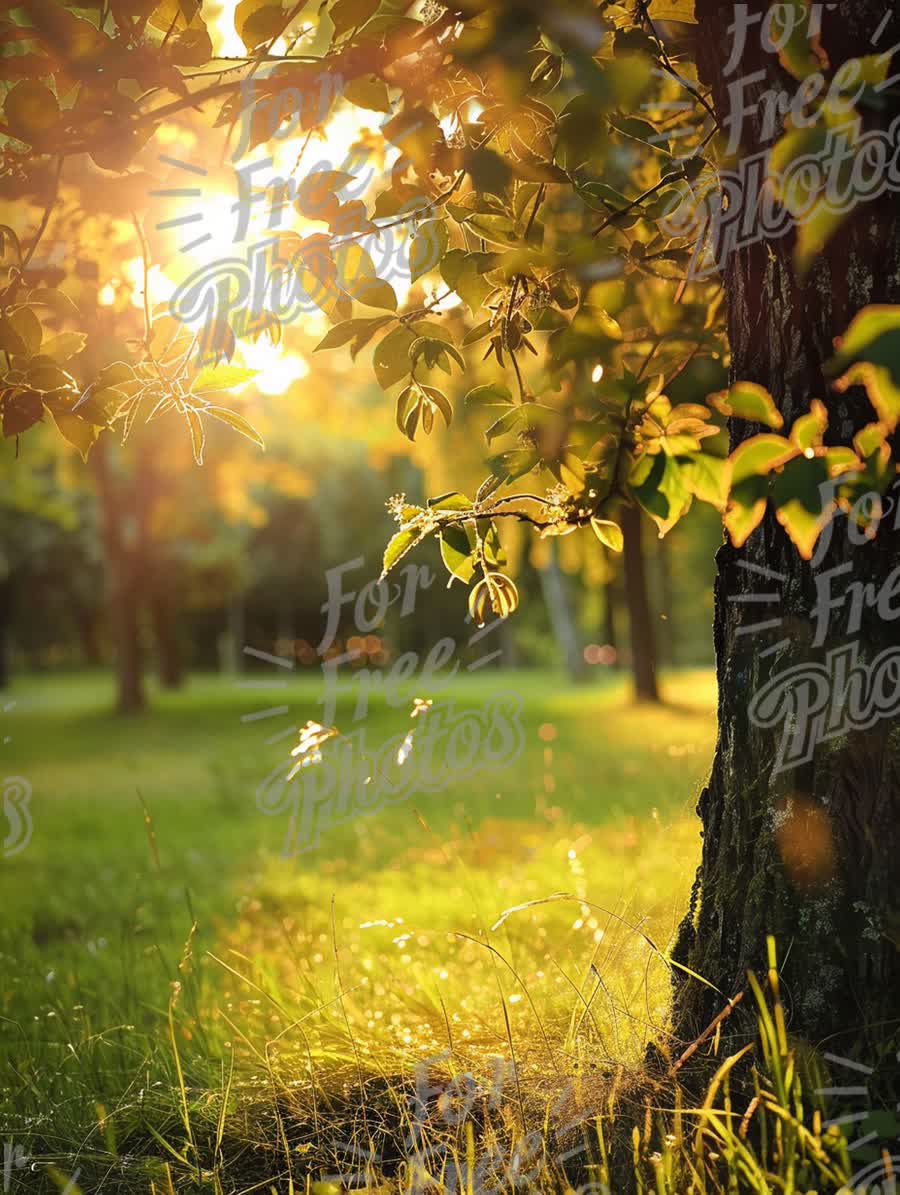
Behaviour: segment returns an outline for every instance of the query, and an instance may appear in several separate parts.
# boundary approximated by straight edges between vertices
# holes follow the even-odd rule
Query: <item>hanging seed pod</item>
[[[483,626],[489,610],[501,618],[506,618],[517,609],[519,602],[517,587],[509,577],[497,572],[489,572],[472,589],[469,596],[469,611],[474,622],[479,626]]]

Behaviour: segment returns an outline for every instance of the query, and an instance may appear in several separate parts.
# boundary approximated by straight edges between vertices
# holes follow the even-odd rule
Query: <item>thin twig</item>
[[[33,241],[21,264],[22,272],[26,270],[48,225],[53,207],[58,196],[58,190],[64,158],[61,154],[57,161],[57,167],[53,182],[52,193],[46,205],[41,221]]]
[[[745,992],[739,991],[734,998],[729,999],[726,1005],[710,1023],[700,1036],[691,1043],[673,1066],[670,1073],[674,1074],[690,1059],[697,1050],[718,1028],[731,1014],[743,998]]]

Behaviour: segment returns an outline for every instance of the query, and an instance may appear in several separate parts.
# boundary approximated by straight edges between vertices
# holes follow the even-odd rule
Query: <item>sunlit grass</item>
[[[25,853],[5,863],[5,952],[18,961],[2,978],[5,1042],[28,1041],[27,1062],[13,1089],[17,1123],[69,1116],[87,1132],[96,1099],[110,1107],[136,1083],[147,1092],[170,1078],[163,1017],[173,980],[185,985],[177,1006],[187,1073],[202,1085],[234,1048],[240,1082],[258,1071],[261,1055],[282,1075],[307,1073],[307,1066],[404,1071],[453,1045],[460,1063],[486,1073],[495,1058],[515,1053],[524,1075],[566,1074],[577,1056],[635,1064],[648,1037],[666,1016],[667,968],[641,934],[665,951],[684,905],[699,842],[691,807],[713,743],[709,676],[680,676],[669,688],[677,704],[651,713],[630,706],[619,683],[572,689],[556,676],[522,674],[514,682],[524,701],[525,748],[506,772],[480,772],[446,790],[400,804],[326,832],[319,848],[290,861],[279,857],[286,823],[257,811],[254,789],[276,761],[287,758],[290,739],[265,746],[273,731],[317,713],[318,683],[302,677],[289,691],[290,714],[283,722],[243,723],[241,716],[274,703],[273,691],[243,688],[235,681],[195,678],[181,695],[157,695],[147,718],[121,722],[109,715],[109,682],[81,677],[20,682],[9,724],[17,770],[33,782],[34,838]],[[375,699],[366,726],[377,742],[400,732],[406,715]],[[459,704],[474,706],[510,685],[507,677],[484,677],[453,690]],[[561,891],[578,899],[522,910],[491,931],[503,909]],[[177,963],[194,921],[198,923],[188,964]],[[153,848],[148,840],[141,798],[152,819]],[[75,1083],[82,1101],[66,1096]]]
[[[784,1122],[770,1157],[715,1112],[671,1108],[672,1091],[653,1093],[642,1066],[648,1042],[665,1044],[670,984],[666,954],[686,902],[700,843],[692,808],[712,750],[714,686],[706,672],[670,677],[665,708],[633,707],[621,681],[574,689],[552,674],[514,674],[523,704],[524,750],[502,773],[486,772],[324,832],[318,849],[283,859],[284,819],[259,813],[254,788],[294,740],[272,734],[319,714],[320,685],[310,675],[277,692],[290,711],[283,720],[241,721],[275,700],[260,672],[261,689],[220,678],[194,678],[184,693],[155,695],[153,713],[134,721],[113,719],[108,682],[78,677],[20,682],[8,724],[16,769],[34,784],[34,837],[27,851],[4,863],[2,1038],[5,1060],[3,1130],[62,1185],[77,1171],[84,1191],[113,1174],[115,1189],[249,1191],[264,1183],[320,1183],[313,1195],[337,1195],[340,1184],[380,1186],[392,1176],[408,1189],[565,1188],[571,1173],[602,1186],[611,1182],[607,1152],[635,1129],[635,1158],[660,1192],[718,1192],[723,1155],[748,1190],[768,1190],[772,1167],[821,1177],[821,1192],[837,1189],[842,1144]],[[453,701],[472,708],[510,687],[510,676],[485,676],[452,686]],[[401,732],[407,715],[375,698],[366,725],[376,742]],[[340,725],[353,720],[347,697],[337,709]],[[707,1142],[694,1137],[701,1114]]]
[[[259,813],[253,790],[275,761],[286,760],[292,736],[265,745],[279,725],[240,720],[272,702],[273,693],[220,678],[193,678],[184,693],[155,695],[153,712],[138,720],[113,719],[108,681],[79,677],[21,682],[7,723],[17,771],[33,782],[34,837],[26,852],[4,862],[0,1036],[5,1060],[0,1118],[4,1137],[36,1161],[23,1190],[62,1188],[74,1174],[81,1190],[200,1191],[300,1190],[335,1195],[345,1186],[412,1191],[566,1190],[575,1179],[618,1193],[622,1160],[660,1195],[791,1189],[833,1193],[849,1171],[844,1139],[808,1119],[812,1080],[762,1014],[767,1072],[753,1079],[762,1096],[731,1120],[728,1065],[717,1078],[705,1109],[692,1106],[676,1086],[655,1086],[644,1065],[647,1043],[666,1046],[670,969],[665,957],[686,902],[700,843],[692,807],[712,753],[714,685],[707,672],[669,677],[665,708],[635,707],[615,678],[575,689],[549,673],[516,673],[458,682],[449,694],[459,705],[477,706],[513,684],[523,701],[524,752],[501,773],[484,772],[325,832],[319,847],[290,860],[280,857],[285,821]],[[319,686],[311,675],[279,691],[289,725],[318,715]],[[401,731],[407,715],[375,699],[366,724],[377,742]],[[353,712],[344,699],[337,718],[345,727]]]

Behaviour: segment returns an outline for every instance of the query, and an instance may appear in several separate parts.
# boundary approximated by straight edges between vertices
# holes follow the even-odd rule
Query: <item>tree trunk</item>
[[[625,599],[629,614],[631,656],[635,698],[639,701],[658,702],[659,696],[656,674],[656,645],[648,591],[646,565],[642,542],[641,514],[637,506],[622,506],[621,521],[623,535],[624,577]]]
[[[604,603],[603,630],[602,637],[604,645],[611,647],[616,653],[616,657],[612,666],[618,667],[618,648],[616,611],[617,599],[616,589],[613,578],[609,579],[604,586]]]
[[[6,688],[10,680],[10,665],[9,661],[10,649],[10,626],[12,618],[13,590],[12,582],[8,577],[0,581],[0,689]]]
[[[102,653],[98,635],[99,612],[93,607],[80,609],[77,614],[77,620],[82,659],[84,665],[90,668],[98,668],[102,662]]]
[[[675,638],[672,620],[673,606],[673,594],[671,560],[670,556],[671,542],[668,536],[657,540],[656,561],[660,603],[659,654],[660,665],[671,668],[675,662]]]
[[[178,633],[178,604],[172,572],[160,559],[153,563],[153,575],[149,596],[149,606],[155,646],[157,670],[160,684],[164,689],[178,689],[184,682],[184,673],[182,656]]]
[[[225,649],[223,656],[223,670],[228,670],[239,675],[244,671],[245,663],[244,647],[245,643],[245,608],[243,591],[233,594],[229,602]]]
[[[587,670],[577,624],[572,611],[569,589],[565,576],[560,567],[558,545],[551,539],[546,563],[539,570],[539,574],[543,598],[559,653],[570,678],[575,681],[584,680]]]
[[[91,455],[100,501],[108,599],[113,640],[117,690],[116,707],[119,713],[137,713],[146,705],[142,676],[140,644],[139,611],[142,596],[139,554],[136,550],[137,533],[135,517],[129,520],[111,471],[107,444],[101,439],[94,447]]]
[[[833,581],[831,592],[844,595],[855,578],[880,586],[900,561],[900,534],[885,520],[874,543],[854,544],[845,518],[838,519],[821,562],[802,561],[770,510],[740,551],[726,544],[719,550],[714,631],[719,689],[718,742],[709,783],[699,799],[704,847],[689,912],[680,929],[674,957],[713,982],[726,997],[744,988],[747,969],[765,972],[765,936],[776,937],[791,1032],[840,1054],[851,1051],[875,1066],[896,1016],[900,977],[897,865],[900,830],[900,750],[897,725],[883,719],[867,729],[842,729],[849,691],[827,653],[854,642],[864,663],[897,641],[897,623],[886,623],[869,607],[857,632],[847,625],[849,602],[831,611],[826,642],[816,647],[816,580],[835,567],[848,565],[847,577]],[[853,432],[876,418],[863,391],[832,392],[823,376],[822,363],[833,354],[833,342],[863,305],[900,302],[900,216],[895,195],[861,205],[803,279],[792,268],[793,235],[732,250],[724,264],[733,378],[758,382],[772,393],[788,427],[818,398],[827,401],[831,442],[848,443]],[[796,766],[779,766],[779,751],[802,742],[807,713],[795,703],[791,716],[766,728],[753,719],[753,696],[793,665],[828,671],[839,733],[816,742]],[[825,13],[822,39],[833,69],[850,56],[872,54],[870,39],[887,10],[882,0],[845,0]],[[721,117],[729,108],[722,68],[732,42],[727,31],[734,6],[698,0],[700,71]],[[676,982],[675,1030],[689,1040],[708,1025],[725,999],[683,974]],[[733,77],[766,72],[757,88],[795,89],[773,55],[760,49],[759,24]],[[753,1010],[748,1000],[724,1026],[731,1037],[753,1034]],[[755,153],[764,143],[756,120],[747,122],[742,154]],[[762,429],[733,420],[731,447]],[[900,41],[896,10],[878,48]]]

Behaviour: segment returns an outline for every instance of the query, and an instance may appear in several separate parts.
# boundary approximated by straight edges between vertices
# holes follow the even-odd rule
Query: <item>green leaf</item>
[[[413,282],[439,264],[448,246],[449,236],[445,220],[433,220],[422,223],[411,243],[409,256],[410,278]]]
[[[505,552],[502,546],[496,524],[493,520],[482,518],[476,521],[477,532],[480,536],[485,557],[491,566],[503,567],[508,563]]]
[[[196,409],[190,406],[184,406],[183,413],[189,427],[194,461],[198,466],[203,464],[203,452],[205,444],[205,432],[201,418]]]
[[[777,508],[793,501],[799,502],[809,514],[819,515],[823,508],[823,492],[821,488],[828,480],[827,464],[823,458],[798,455],[787,462],[774,479],[772,497]]]
[[[583,492],[586,484],[586,472],[582,461],[574,452],[563,452],[556,463],[559,479],[569,490],[572,494],[577,496]]]
[[[509,450],[491,458],[487,462],[495,476],[503,481],[510,482],[515,480],[529,472],[539,463],[539,455],[536,449],[531,448]]]
[[[495,214],[485,215],[479,214],[470,218],[468,225],[479,237],[489,242],[506,248],[517,244],[519,239],[513,220],[505,214]]]
[[[47,138],[59,121],[59,106],[55,95],[45,84],[38,81],[25,79],[15,84],[7,94],[4,103],[5,120],[11,134],[19,140],[31,145],[38,145]]]
[[[24,340],[20,334],[13,325],[9,318],[0,316],[0,350],[4,351],[11,356],[26,356],[28,351]]]
[[[49,306],[55,314],[61,318],[69,316],[78,318],[80,314],[79,309],[71,298],[63,292],[54,288],[38,287],[29,292],[28,303]]]
[[[375,197],[373,212],[375,217],[379,219],[395,218],[401,215],[410,216],[431,206],[429,200],[419,187],[402,183],[396,179],[388,190],[379,192]]]
[[[338,276],[346,289],[352,293],[352,289],[362,278],[376,278],[376,272],[374,264],[369,253],[356,243],[348,243],[340,246],[335,253],[334,258]]]
[[[7,438],[21,434],[26,431],[41,419],[44,410],[41,396],[33,391],[20,390],[5,394],[2,403],[2,426],[3,436]]]
[[[654,456],[649,470],[645,476],[643,459],[639,458],[629,478],[629,488],[639,503],[656,522],[662,536],[687,512],[692,500],[692,495],[686,484],[680,467],[675,459],[659,452]]]
[[[742,442],[731,456],[732,476],[732,486],[736,485],[753,476],[766,476],[795,456],[797,451],[787,438],[768,433],[761,433]]]
[[[829,174],[834,158],[833,135],[827,125],[820,123],[814,127],[791,129],[772,148],[769,161],[769,178],[777,196],[793,216],[797,234],[795,259],[800,272],[805,272],[833,234],[851,213],[859,196],[854,194],[852,157],[838,166],[836,178],[824,189],[817,184]],[[829,198],[829,189],[836,194],[849,194],[851,200],[837,205]],[[855,140],[856,134],[850,130],[851,140]],[[815,164],[819,169],[810,169]]]
[[[422,538],[421,530],[414,528],[398,531],[391,539],[386,547],[383,559],[383,567],[381,576],[382,580],[394,565]]]
[[[781,46],[778,56],[783,67],[797,79],[802,81],[810,74],[828,66],[827,57],[820,48],[818,56],[808,35],[812,21],[809,5],[803,0],[779,0],[778,4],[773,4],[768,15],[771,21],[771,39],[773,44]]]
[[[655,20],[664,21],[677,21],[689,24],[696,24],[695,5],[695,0],[651,0],[649,7],[650,16]]]
[[[477,254],[467,254],[463,249],[452,249],[445,254],[440,264],[440,272],[447,285],[459,295],[475,314],[494,287],[484,279],[478,269]]]
[[[21,339],[25,347],[25,354],[31,356],[37,354],[41,346],[43,335],[43,330],[39,319],[30,307],[21,307],[9,314],[7,318],[9,324]]]
[[[380,4],[380,0],[337,0],[327,11],[332,21],[336,33],[340,34],[362,26],[373,16]]]
[[[825,365],[826,376],[835,377],[842,375],[835,384],[836,388],[844,390],[851,385],[860,384],[866,388],[869,399],[880,418],[892,432],[900,419],[900,306],[886,305],[870,305],[858,313],[839,342],[837,354]]]
[[[82,351],[87,341],[87,334],[82,332],[66,331],[51,337],[42,344],[43,354],[50,357],[59,362],[65,362]]]
[[[99,388],[96,384],[75,399],[71,405],[64,399],[65,404],[61,409],[75,413],[84,420],[102,428],[108,426],[112,416],[130,396],[125,390],[113,387]],[[55,411],[57,407],[57,399],[48,399],[47,404]],[[133,383],[129,389],[134,389]]]
[[[472,344],[484,339],[490,335],[492,330],[492,321],[489,319],[479,324],[466,333],[462,341],[463,347],[467,347]]]
[[[388,87],[384,81],[374,76],[362,76],[349,82],[345,85],[343,93],[346,100],[358,107],[368,110],[390,113],[392,107]]]
[[[420,388],[426,396],[438,409],[442,415],[448,428],[451,425],[453,412],[451,403],[445,394],[440,390],[435,387],[421,384]]]
[[[15,258],[17,264],[21,262],[23,258],[21,244],[15,230],[8,225],[4,224],[0,224],[0,259],[6,256],[7,245],[10,245],[15,251]]]
[[[198,393],[227,390],[244,383],[255,377],[258,371],[244,367],[221,364],[214,367],[204,367],[193,380],[191,388],[194,393]]]
[[[277,37],[286,25],[288,13],[280,4],[273,4],[266,0],[241,0],[234,12],[234,27],[247,49],[251,51]]]
[[[409,350],[416,338],[415,333],[404,326],[399,326],[388,333],[378,344],[373,355],[373,367],[378,384],[386,391],[410,374]]]
[[[829,479],[827,464],[822,458],[808,458],[801,455],[790,461],[775,480],[772,497],[776,508],[776,517],[789,536],[803,559],[810,559],[820,533],[831,517],[831,507],[823,508],[823,487]]]
[[[452,491],[428,500],[427,504],[428,508],[438,511],[463,511],[472,509],[474,503],[466,496],[458,491]]]
[[[75,414],[54,409],[50,407],[51,417],[63,438],[77,449],[84,461],[86,461],[90,450],[100,434],[100,429],[96,426]]]
[[[717,410],[729,417],[737,417],[760,423],[777,430],[783,426],[783,418],[768,391],[760,385],[749,382],[738,382],[728,390],[710,395],[707,401]]]
[[[45,393],[61,389],[76,390],[76,384],[72,375],[50,360],[45,360],[42,356],[33,359],[27,374],[27,383],[32,389]]]
[[[337,209],[339,204],[336,193],[353,181],[354,176],[344,171],[334,170],[312,172],[308,175],[298,187],[295,202],[298,209],[303,215],[312,220],[328,220]]]
[[[392,311],[396,311],[398,304],[396,294],[390,284],[376,277],[361,277],[351,284],[347,284],[347,291],[357,301],[365,305]]]
[[[769,483],[767,476],[752,474],[732,485],[724,521],[727,530],[735,547],[742,547],[764,516]]]
[[[439,534],[440,550],[443,561],[450,574],[467,584],[472,580],[476,570],[476,557],[465,528],[460,526],[449,525],[441,528]]]
[[[877,453],[880,453],[886,442],[886,427],[880,423],[872,423],[863,428],[854,438],[854,446],[862,459],[867,460]]]
[[[791,429],[790,439],[799,452],[806,454],[814,451],[815,448],[821,445],[823,436],[828,426],[828,417],[826,407],[818,400],[813,400],[810,413],[796,419]]]
[[[171,315],[166,314],[158,316],[154,321],[151,330],[150,345],[156,358],[164,361],[179,356],[184,348],[187,348],[191,338],[191,334],[185,323]]]
[[[485,432],[485,437],[489,444],[493,439],[510,431],[522,420],[524,412],[522,407],[514,406],[498,418]]]
[[[216,406],[207,405],[203,409],[203,414],[208,414],[225,423],[261,448],[265,450],[265,442],[259,433],[247,419],[233,410]]]
[[[356,325],[363,321],[347,320],[333,326],[315,347],[314,352],[340,347],[350,342],[356,333]]]
[[[316,346],[313,351],[325,350],[340,347],[352,341],[351,353],[355,353],[366,344],[374,333],[379,328],[392,320],[390,316],[346,320],[334,326]]]
[[[389,121],[382,125],[381,132],[388,141],[399,147],[403,155],[411,160],[420,172],[430,167],[432,154],[437,145],[444,142],[437,119],[426,107],[414,107],[410,109],[405,108]]]
[[[437,339],[424,335],[418,337],[410,347],[409,354],[412,365],[416,365],[420,357],[424,357],[426,367],[430,369],[438,367],[450,374],[449,359],[453,359],[459,366],[461,370],[465,371],[465,359],[451,343],[444,339]]]
[[[826,449],[824,457],[831,477],[837,477],[849,471],[854,471],[860,469],[862,465],[862,461],[854,448],[847,446],[837,446]],[[884,430],[881,426],[882,439],[883,441]]]
[[[508,388],[499,384],[488,384],[475,387],[466,394],[464,401],[467,406],[475,407],[511,405],[514,400]]]
[[[172,61],[181,66],[204,67],[213,55],[213,46],[209,33],[204,29],[186,29],[177,34],[170,42]]]
[[[333,235],[339,237],[345,237],[355,233],[376,233],[376,226],[370,218],[366,205],[362,200],[354,199],[341,203],[328,217],[329,227]]]
[[[609,549],[617,553],[622,552],[624,545],[624,537],[620,526],[613,521],[596,518],[591,518],[591,526],[600,542]]]
[[[707,453],[699,453],[686,462],[681,462],[683,478],[688,489],[700,500],[708,503],[721,511],[725,510],[729,488],[731,483],[731,464],[727,458],[720,458]]]
[[[414,434],[418,419],[418,409],[420,405],[420,394],[416,386],[411,385],[404,388],[398,396],[396,406],[395,419],[398,429],[403,435],[407,435],[410,439],[414,439]],[[416,420],[411,423],[411,416],[416,413]]]
[[[476,192],[490,194],[502,197],[512,177],[512,171],[508,162],[496,152],[487,148],[467,150],[464,159],[465,167],[472,180],[473,186]]]
[[[96,384],[96,390],[112,388],[135,381],[135,373],[133,367],[127,362],[117,361],[103,367],[97,375]]]

